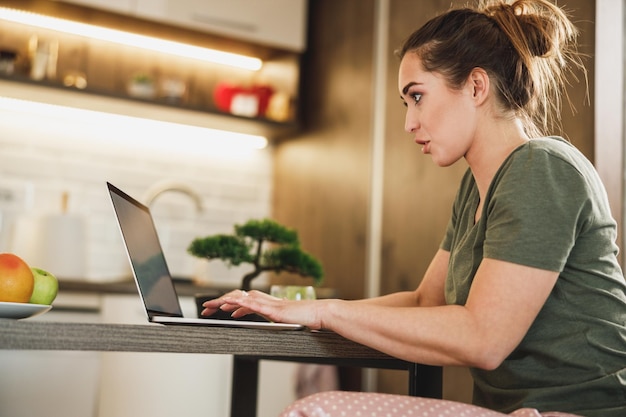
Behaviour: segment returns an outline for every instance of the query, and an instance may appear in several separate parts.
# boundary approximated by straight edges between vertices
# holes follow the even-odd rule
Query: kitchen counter
[[[127,280],[101,283],[97,282],[81,281],[74,281],[59,279],[59,293],[85,293],[108,294],[138,294],[135,282],[131,279]],[[197,285],[188,280],[175,280],[175,287],[179,296],[189,296],[193,297],[197,294],[216,294],[231,290],[232,288]]]
[[[103,294],[137,294],[137,288],[134,280],[130,279],[121,281],[107,282],[72,281],[59,279],[59,293],[80,293]],[[233,287],[198,285],[189,280],[183,279],[175,279],[175,288],[179,296],[188,296],[193,297],[199,294],[205,295],[220,294],[233,290]],[[337,297],[336,291],[331,288],[316,288],[317,298],[328,298]],[[269,287],[259,287],[258,289],[262,291],[269,292]]]

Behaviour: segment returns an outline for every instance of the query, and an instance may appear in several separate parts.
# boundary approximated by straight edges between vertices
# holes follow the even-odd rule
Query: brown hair
[[[585,70],[575,44],[578,32],[563,10],[546,0],[482,0],[475,9],[466,8],[449,11],[432,19],[410,36],[397,53],[401,59],[408,53],[414,53],[418,55],[425,70],[439,73],[445,76],[450,88],[459,88],[466,80],[473,68],[479,67],[487,71],[495,88],[499,102],[506,111],[522,119],[529,135],[544,135],[560,121],[561,95],[564,91],[567,76],[576,67]]]

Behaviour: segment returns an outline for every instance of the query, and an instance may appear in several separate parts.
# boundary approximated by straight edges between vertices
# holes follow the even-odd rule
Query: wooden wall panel
[[[566,137],[591,160],[594,161],[594,107],[593,103],[595,71],[594,61],[595,41],[595,0],[560,0],[558,4],[568,11],[571,19],[579,30],[579,51],[585,55],[584,63],[588,74],[588,89],[584,88],[586,81],[581,71],[575,71],[575,77],[578,81],[572,77],[572,82],[567,91],[572,107],[564,100],[562,114],[562,134]]]
[[[439,168],[432,161],[430,156],[421,154],[421,147],[415,144],[411,135],[404,131],[405,109],[399,97],[397,74],[400,61],[391,53],[389,59],[388,102],[386,130],[384,188],[383,256],[382,273],[383,279],[381,293],[385,293],[416,288],[439,244],[446,225],[458,181],[466,167],[462,162],[450,168]],[[390,26],[389,46],[390,52],[398,48],[411,33],[434,15],[449,8],[450,0],[433,0],[417,2],[413,0],[392,0],[389,19],[394,23]]]
[[[430,156],[421,154],[421,147],[415,144],[410,134],[404,132],[405,109],[399,97],[397,76],[399,60],[390,52],[386,126],[383,216],[383,228],[381,286],[380,293],[384,294],[402,290],[411,290],[417,287],[432,257],[438,248],[447,224],[458,183],[467,166],[462,160],[450,168],[440,168],[433,163]],[[451,4],[450,0],[391,0],[389,49],[392,53],[416,29],[433,16],[448,9]],[[464,368],[445,369],[444,378],[444,396],[450,400],[471,401],[471,379]],[[378,371],[378,390],[385,392],[406,394],[406,375],[396,371]]]
[[[364,293],[365,261],[365,246],[369,198],[372,91],[374,0],[316,0],[310,2],[310,26],[309,47],[302,64],[302,116],[304,131],[296,138],[276,145],[273,213],[276,220],[298,229],[303,248],[321,259],[326,275],[324,285],[336,289],[343,298],[362,298]],[[276,282],[287,278],[278,275]]]

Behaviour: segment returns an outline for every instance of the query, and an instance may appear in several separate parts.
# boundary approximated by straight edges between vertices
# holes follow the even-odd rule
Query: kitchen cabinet
[[[125,14],[130,14],[134,12],[135,6],[135,0],[69,0],[66,2],[88,7],[105,10]],[[64,1],[62,0],[54,0],[57,1]]]
[[[306,41],[307,0],[230,0],[226,2],[222,0],[136,0],[135,13],[138,17],[154,20],[207,32],[226,36],[288,50],[299,52],[304,52]]]
[[[303,53],[306,45],[307,0],[231,0],[227,1],[219,0],[56,0],[102,10],[109,11],[196,30],[225,36],[282,49]]]
[[[93,415],[98,396],[101,358],[101,352],[77,351],[23,351],[1,350],[0,355],[0,367],[2,374],[0,381],[0,416],[23,417],[41,416],[52,417],[88,417]],[[59,294],[53,309],[46,314],[27,320],[66,322],[100,323],[100,296],[93,294],[78,295],[74,294]]]
[[[43,45],[56,44],[55,60],[45,63],[54,66],[40,79],[32,76],[30,47],[33,43],[33,27],[8,20],[0,29],[1,47],[16,51],[18,57],[11,72],[1,74],[0,79],[16,83],[14,90],[38,86],[51,90],[74,93],[75,102],[105,100],[110,98],[127,100],[121,106],[126,108],[130,104],[148,104],[155,112],[163,114],[178,113],[177,119],[206,119],[213,128],[265,136],[271,140],[290,136],[299,129],[298,112],[301,53],[256,43],[253,36],[246,40],[226,33],[209,32],[186,22],[195,15],[193,2],[185,1],[175,3],[162,0],[146,1],[130,0],[131,13],[122,12],[129,6],[121,0],[114,2],[117,13],[105,13],[102,7],[96,8],[96,4],[105,0],[40,1],[23,3],[16,0],[7,0],[5,5],[31,12],[166,40],[183,44],[259,58],[264,63],[259,70],[247,70],[143,48],[85,37],[69,33],[37,30],[35,40]],[[229,9],[231,2],[220,4],[212,1],[207,3],[216,10]],[[287,34],[274,34],[275,39],[296,39]],[[294,6],[284,6],[290,16]],[[284,27],[274,22],[271,26]],[[302,2],[293,0],[294,5]]]
[[[39,39],[57,39],[59,44],[56,76],[35,81],[24,70],[16,68],[15,73],[0,75],[0,81],[3,85],[2,96],[25,100],[105,111],[102,107],[113,110],[112,112],[173,122],[264,136],[271,140],[289,136],[298,130],[298,117],[299,59],[296,53],[285,53],[265,60],[263,68],[256,72],[237,70],[215,64],[199,62],[150,51],[138,51],[134,48],[68,35],[62,36],[41,31]],[[32,27],[8,22],[0,31],[5,44],[16,50],[21,57],[28,56],[27,47],[32,34]],[[139,74],[144,74],[156,88],[157,94],[152,98],[138,97],[132,94],[129,85]],[[241,114],[234,105],[237,97],[258,97],[258,108],[256,114]],[[184,86],[184,93],[177,99],[171,99],[164,91],[169,82]],[[272,91],[265,110],[261,113],[261,96],[255,93],[257,87]],[[84,88],[76,88],[66,81],[80,73],[85,82]],[[167,30],[160,28],[175,39],[179,31],[169,25]],[[150,30],[160,26],[155,23],[150,23]],[[217,102],[217,91],[221,92],[219,106]],[[196,36],[198,32],[184,32]]]
[[[156,353],[104,352],[102,356],[100,387],[97,417],[133,416],[138,417],[158,417],[203,415],[210,416],[227,416],[229,412],[231,379],[232,356],[218,355]],[[101,314],[103,323],[146,324],[146,317],[138,295],[134,294],[108,294],[103,297]],[[194,297],[180,297],[181,307],[187,316],[196,316]]]
[[[115,417],[125,415],[137,417],[165,417],[180,415],[228,416],[230,409],[230,394],[232,379],[232,356],[193,354],[105,352],[102,357],[98,410],[97,417]],[[259,417],[277,416],[282,409],[295,400],[293,378],[298,364],[270,361],[263,361],[260,366],[258,403],[257,408]],[[138,294],[108,294],[102,297],[102,323],[146,324],[146,318]],[[180,300],[183,313],[186,317],[198,317],[194,297],[182,296]],[[123,380],[118,377],[124,375]]]

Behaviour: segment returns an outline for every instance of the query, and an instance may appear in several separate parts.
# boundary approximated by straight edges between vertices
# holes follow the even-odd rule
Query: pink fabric
[[[507,415],[502,413],[467,404],[445,400],[387,394],[334,391],[329,391],[312,395],[298,400],[289,406],[281,413],[280,417],[502,417]],[[540,413],[534,409],[525,408],[515,411],[507,416],[516,417],[580,417],[571,414],[559,413]]]

